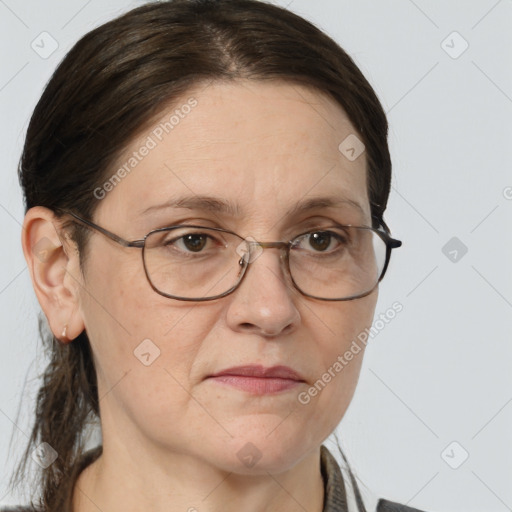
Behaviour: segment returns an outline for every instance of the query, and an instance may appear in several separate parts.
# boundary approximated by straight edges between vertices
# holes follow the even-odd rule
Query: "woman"
[[[392,249],[401,245],[391,237],[383,219],[390,187],[391,170],[385,114],[372,88],[344,50],[307,21],[283,9],[255,0],[177,0],[148,4],[90,32],[76,44],[53,75],[31,118],[19,170],[27,208],[22,241],[35,292],[48,322],[51,357],[37,400],[36,420],[24,462],[34,457],[40,468],[35,508],[50,511],[186,510],[307,511],[366,511],[354,478],[346,482],[334,458],[322,444],[340,422],[352,399],[362,362],[365,344],[353,344],[372,323],[380,281],[384,275]],[[87,434],[96,423],[101,427],[101,445],[86,451]],[[383,499],[377,511],[415,510]],[[21,482],[26,466],[21,463],[16,476]]]

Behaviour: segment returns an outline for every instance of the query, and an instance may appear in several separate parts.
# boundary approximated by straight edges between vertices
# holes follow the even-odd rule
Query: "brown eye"
[[[337,254],[345,248],[347,244],[346,238],[342,235],[333,231],[322,231],[313,231],[302,235],[295,239],[293,245],[293,249],[307,252],[311,255],[333,255]]]
[[[181,238],[182,243],[184,247],[188,250],[192,252],[199,252],[206,246],[208,237],[206,235],[196,234],[190,234]]]
[[[331,243],[331,234],[327,232],[316,232],[318,233],[313,233],[309,235],[309,245],[317,251],[324,251],[328,249]]]

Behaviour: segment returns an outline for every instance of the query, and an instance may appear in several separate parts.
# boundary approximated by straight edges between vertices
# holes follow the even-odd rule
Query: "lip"
[[[227,385],[257,395],[272,394],[292,389],[305,381],[301,375],[290,367],[280,365],[269,367],[265,367],[261,365],[244,365],[246,366],[233,367],[225,369],[208,377],[208,379],[212,380],[222,385]]]

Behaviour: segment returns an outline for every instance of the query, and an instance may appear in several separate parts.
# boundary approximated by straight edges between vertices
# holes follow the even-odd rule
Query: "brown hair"
[[[345,111],[366,147],[368,193],[373,217],[382,223],[390,188],[391,164],[387,140],[388,125],[385,113],[373,89],[350,57],[329,37],[308,21],[282,8],[258,0],[171,0],[151,3],[135,9],[91,31],[78,41],[54,72],[31,117],[19,166],[19,178],[24,193],[26,210],[39,204],[59,214],[68,209],[91,220],[97,204],[92,192],[104,182],[117,159],[133,138],[145,128],[165,106],[181,97],[192,87],[204,81],[261,80],[282,80],[311,87],[332,97]],[[47,442],[59,456],[47,469],[41,469],[32,488],[40,494],[38,508],[49,511],[71,510],[72,487],[81,468],[101,454],[101,445],[84,459],[84,436],[90,425],[99,419],[99,404],[96,377],[89,341],[84,330],[72,343],[62,344],[41,326],[41,336],[50,360],[42,378],[30,440],[12,481],[22,483],[31,451],[40,443]],[[82,265],[87,245],[87,232],[74,224],[69,231],[78,248]]]

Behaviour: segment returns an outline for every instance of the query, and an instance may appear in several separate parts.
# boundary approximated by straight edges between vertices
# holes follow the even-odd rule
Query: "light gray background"
[[[310,19],[334,37],[353,57],[376,90],[389,116],[391,149],[394,167],[393,189],[386,218],[394,235],[405,242],[396,253],[382,286],[376,314],[386,311],[397,300],[405,308],[369,344],[356,396],[339,429],[340,438],[366,498],[369,492],[434,512],[512,511],[512,391],[510,334],[512,330],[512,171],[512,100],[512,0],[431,1],[415,0],[354,1],[338,0],[285,0],[276,2]],[[83,0],[0,0],[0,122],[1,158],[0,217],[2,241],[0,256],[1,385],[0,390],[0,431],[1,503],[18,503],[22,498],[7,494],[6,482],[25,443],[38,382],[33,377],[44,367],[36,329],[37,305],[19,244],[24,209],[15,171],[29,117],[54,67],[80,36],[99,24],[142,2]],[[41,58],[30,46],[46,30],[60,45],[48,59]],[[449,466],[459,465],[465,452],[470,456],[456,470]],[[458,246],[443,248],[453,236]],[[18,408],[23,392],[26,396],[18,417]],[[30,381],[23,390],[26,373]],[[468,249],[462,256],[461,243]]]

